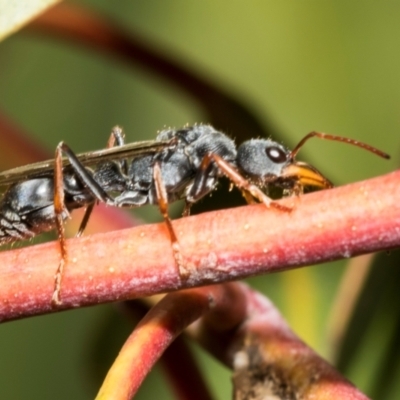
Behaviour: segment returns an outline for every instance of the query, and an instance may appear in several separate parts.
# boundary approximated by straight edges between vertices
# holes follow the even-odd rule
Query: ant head
[[[295,161],[291,151],[279,144],[271,140],[261,139],[246,141],[238,147],[237,156],[237,165],[243,174],[260,185],[265,185],[272,182],[278,186],[291,189],[295,187],[312,186],[323,188],[329,188],[333,186],[322,174],[313,167],[305,163]]]
[[[290,161],[290,152],[281,145],[270,140],[262,139],[253,139],[243,143],[238,147],[237,154],[237,159],[238,167],[248,176],[256,180],[263,180],[269,177],[281,175],[282,168]]]
[[[347,138],[318,132],[311,132],[302,139],[294,149],[290,151],[279,144],[270,140],[262,139],[248,141],[239,146],[237,156],[237,165],[242,172],[252,180],[262,185],[272,183],[285,188],[302,188],[305,186],[313,186],[319,188],[330,188],[334,185],[312,166],[302,162],[296,161],[295,157],[307,140],[314,137],[347,143],[360,147],[377,155],[384,158],[389,159],[389,155],[373,147],[362,142]]]

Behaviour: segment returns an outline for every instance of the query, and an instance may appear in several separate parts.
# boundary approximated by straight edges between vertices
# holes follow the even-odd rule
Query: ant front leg
[[[293,210],[274,201],[270,198],[257,186],[251,183],[238,172],[235,167],[218,155],[213,153],[209,153],[203,158],[198,175],[197,175],[193,185],[193,189],[191,195],[191,201],[195,201],[210,191],[207,187],[207,180],[213,168],[213,163],[215,163],[223,174],[230,179],[233,184],[241,190],[244,197],[249,204],[255,203],[253,199],[259,200],[258,201],[268,207],[273,207],[286,212],[292,211]]]
[[[217,164],[219,168],[244,194],[246,201],[252,203],[250,199],[249,194],[260,202],[269,208],[271,206],[278,209],[282,211],[290,212],[291,208],[287,207],[275,202],[263,192],[260,188],[255,185],[251,183],[246,179],[230,164],[217,154],[208,154],[202,162],[211,162],[207,160],[208,157]]]
[[[181,278],[187,279],[189,272],[184,266],[183,259],[181,252],[179,243],[170,218],[168,214],[168,195],[162,178],[162,174],[160,164],[156,162],[153,168],[153,175],[155,186],[158,205],[161,213],[164,219],[168,229],[170,235],[172,248],[175,260],[178,267],[178,272]]]

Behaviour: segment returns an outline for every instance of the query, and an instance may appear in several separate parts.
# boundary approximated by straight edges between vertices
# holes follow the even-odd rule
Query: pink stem
[[[189,277],[184,280],[180,278],[175,262],[167,229],[164,223],[144,226],[76,239],[72,239],[67,242],[69,258],[65,271],[61,294],[64,309],[132,298],[208,284],[237,280],[253,275],[278,271],[357,255],[400,246],[400,170],[374,179],[330,190],[326,190],[295,198],[284,199],[280,203],[293,207],[293,212],[286,212],[260,205],[249,206],[219,211],[181,219],[173,222],[181,248],[183,258]],[[53,290],[54,275],[60,258],[58,242],[54,242],[0,253],[0,320],[7,320],[54,311],[51,307],[50,301]]]

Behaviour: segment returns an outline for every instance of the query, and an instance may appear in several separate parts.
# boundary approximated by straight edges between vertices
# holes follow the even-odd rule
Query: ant
[[[0,201],[0,245],[30,238],[47,231],[57,229],[61,252],[61,260],[55,276],[52,305],[60,305],[61,280],[67,256],[64,222],[72,210],[83,207],[87,207],[76,236],[83,233],[95,205],[99,202],[118,207],[139,207],[147,204],[158,205],[168,228],[174,254],[181,278],[188,274],[184,268],[178,241],[168,214],[168,204],[181,199],[186,200],[183,215],[188,215],[191,206],[215,188],[221,176],[225,175],[241,190],[248,203],[259,202],[282,211],[291,211],[291,209],[273,201],[262,190],[271,184],[282,188],[286,194],[300,195],[306,186],[325,189],[333,187],[332,183],[311,165],[295,160],[297,153],[307,140],[313,137],[343,142],[357,146],[388,159],[389,155],[367,144],[351,139],[313,131],[305,136],[292,151],[269,139],[251,139],[237,146],[231,138],[209,125],[200,124],[179,129],[166,129],[159,132],[156,140],[125,144],[122,128],[116,127],[112,130],[106,149],[77,155],[62,141],[56,148],[55,159],[28,165],[0,173],[0,186],[9,185]]]

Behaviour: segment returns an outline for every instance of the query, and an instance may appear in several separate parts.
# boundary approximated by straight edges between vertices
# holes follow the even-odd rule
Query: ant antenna
[[[373,153],[381,157],[386,159],[390,159],[390,155],[376,148],[362,142],[358,141],[348,138],[314,131],[308,134],[301,140],[290,154],[290,159],[294,159],[300,149],[305,143],[309,139],[314,137],[318,137],[318,138],[336,141],[343,142],[349,144],[351,144],[364,149]]]

